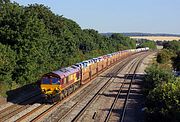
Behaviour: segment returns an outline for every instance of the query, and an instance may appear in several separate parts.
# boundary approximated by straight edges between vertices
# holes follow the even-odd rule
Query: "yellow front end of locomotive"
[[[59,85],[43,84],[41,84],[41,87],[40,85],[42,93],[46,95],[53,95],[61,92],[61,86]]]

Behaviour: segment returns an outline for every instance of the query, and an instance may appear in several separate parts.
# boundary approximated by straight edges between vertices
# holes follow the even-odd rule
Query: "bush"
[[[140,45],[138,46],[139,48],[148,47],[151,49],[157,49],[156,44],[155,42],[150,40],[142,39]]]
[[[160,51],[157,56],[157,62],[160,63],[171,63],[171,58],[176,55],[172,53],[174,52],[169,51],[171,50],[164,49]]]
[[[150,122],[155,121],[178,122],[179,120],[180,122],[180,93],[180,79],[176,78],[172,73],[171,69],[166,69],[162,68],[161,64],[153,64],[153,65],[149,67],[146,69],[146,73],[147,73],[144,79],[144,89],[146,97],[146,102],[145,102],[147,107],[146,114],[146,120]]]
[[[180,93],[180,80],[178,81],[174,82],[163,83],[152,90],[147,97],[147,99],[146,104],[148,108],[147,113],[149,114],[147,118],[148,121],[160,121],[175,122],[179,122],[180,120]]]
[[[3,96],[5,95],[5,91],[9,90],[12,86],[13,83],[12,78],[12,74],[14,70],[15,64],[15,57],[16,59],[15,52],[9,47],[11,46],[7,46],[0,43],[0,94],[4,95]]]
[[[175,70],[180,71],[180,51],[179,50],[176,54],[178,55],[174,58],[173,62],[174,60],[173,65]]]
[[[166,49],[173,50],[174,52],[179,51],[180,51],[180,41],[177,41],[173,40],[175,41],[170,41],[163,44],[163,48]]]
[[[172,70],[163,69],[157,64],[155,65],[153,65],[149,67],[145,70],[146,74],[146,76],[144,78],[144,87],[146,91],[149,91],[153,89],[159,85],[160,84],[165,83],[163,82],[167,83],[169,80],[173,80],[175,79],[171,71]]]

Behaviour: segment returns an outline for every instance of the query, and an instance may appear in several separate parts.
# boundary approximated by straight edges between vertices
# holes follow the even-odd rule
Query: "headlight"
[[[46,91],[46,89],[42,89],[42,92],[45,93]]]

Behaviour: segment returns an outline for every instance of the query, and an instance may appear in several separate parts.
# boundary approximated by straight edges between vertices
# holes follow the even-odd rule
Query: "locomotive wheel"
[[[66,90],[64,90],[64,95],[65,97],[68,96],[68,91]]]
[[[70,95],[73,91],[73,86],[71,86],[68,90],[68,95]]]
[[[65,96],[64,95],[63,93],[60,93],[60,100],[63,100]]]
[[[54,100],[54,102],[60,101],[60,95],[58,94],[53,98]]]
[[[64,98],[67,96],[67,92],[65,91],[63,92]]]
[[[71,91],[71,89],[70,87],[67,91],[67,95],[70,95]]]
[[[76,89],[76,85],[73,85],[73,93]]]

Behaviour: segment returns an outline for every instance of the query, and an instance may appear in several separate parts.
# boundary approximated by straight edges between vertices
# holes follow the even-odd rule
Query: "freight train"
[[[60,70],[50,72],[42,76],[41,81],[40,88],[42,93],[43,99],[44,97],[46,101],[53,102],[60,100],[67,96],[80,87],[80,86],[85,84],[90,81],[94,78],[99,74],[108,68],[112,66],[119,61],[126,57],[135,53],[149,50],[149,48],[147,46],[146,48],[142,48],[126,50],[112,53],[95,58],[80,62],[68,67],[59,69]]]

